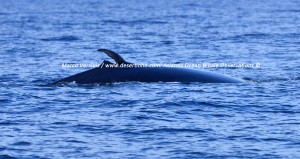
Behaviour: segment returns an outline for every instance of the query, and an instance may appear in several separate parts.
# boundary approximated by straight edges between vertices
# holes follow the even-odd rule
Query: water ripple
[[[48,42],[55,41],[73,41],[80,40],[80,38],[75,36],[58,36],[60,37],[57,37],[43,38],[39,40],[46,41],[50,41]]]

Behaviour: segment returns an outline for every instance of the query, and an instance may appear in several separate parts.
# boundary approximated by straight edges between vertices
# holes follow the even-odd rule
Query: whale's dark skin
[[[107,64],[114,65],[107,61],[103,61],[102,67],[99,67],[82,72],[65,78],[60,80],[53,83],[54,85],[75,82],[78,84],[94,84],[122,82],[128,82],[132,81],[143,82],[182,82],[186,83],[191,82],[216,83],[238,83],[243,82],[242,80],[224,75],[210,72],[206,71],[202,71],[183,68],[173,67],[175,68],[167,67],[139,67],[130,63],[125,61],[121,56],[114,52],[106,49],[99,49],[98,51],[106,53],[109,56],[113,58],[116,62],[115,66],[121,66],[125,64],[132,67],[107,67]]]

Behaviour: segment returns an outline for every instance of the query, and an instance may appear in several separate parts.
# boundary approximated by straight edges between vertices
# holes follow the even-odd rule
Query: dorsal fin
[[[120,65],[120,64],[127,63],[129,62],[127,62],[118,54],[110,50],[106,49],[98,49],[97,51],[106,53],[107,55],[113,59],[114,59],[115,62]]]

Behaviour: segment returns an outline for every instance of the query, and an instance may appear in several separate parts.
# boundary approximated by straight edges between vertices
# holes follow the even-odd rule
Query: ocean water
[[[130,0],[126,1],[106,0],[101,1],[93,0],[43,0],[0,0],[0,159],[13,159],[88,158],[300,158],[300,99],[300,0],[280,0],[276,1],[258,0],[249,1],[243,0],[206,1],[178,0],[170,1],[164,0],[144,1]],[[47,84],[90,68],[62,68],[61,63],[101,63],[104,59],[111,60],[95,50],[100,48],[106,48],[120,53],[127,61],[135,63],[194,63],[198,64],[205,63],[255,64],[260,67],[242,68],[223,67],[195,68],[225,74],[246,80],[246,83],[234,84],[172,83],[141,83],[135,82],[98,85],[83,85],[71,84],[63,86],[43,86]]]

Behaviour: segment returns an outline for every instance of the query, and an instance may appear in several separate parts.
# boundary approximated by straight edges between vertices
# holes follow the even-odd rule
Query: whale
[[[94,84],[109,83],[132,82],[177,82],[188,83],[192,82],[207,83],[240,83],[244,81],[240,79],[217,73],[202,70],[198,70],[179,67],[146,67],[132,63],[128,62],[122,58],[119,54],[113,51],[106,49],[98,49],[97,51],[104,53],[113,59],[116,62],[114,63],[104,60],[99,67],[93,68],[89,70],[61,79],[52,83],[54,85],[59,85],[74,82],[77,84]]]

